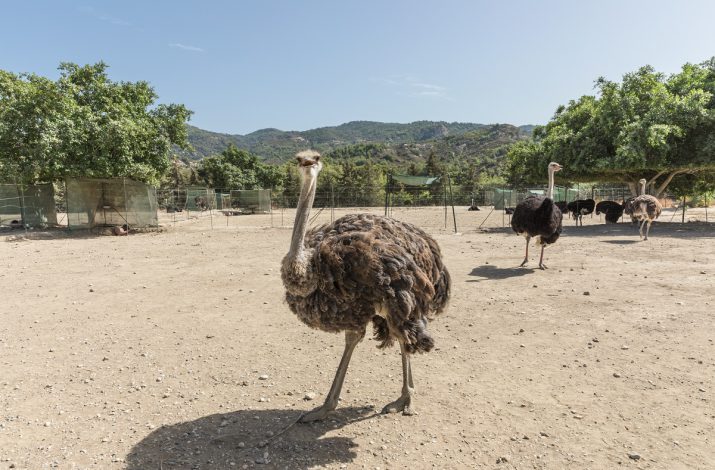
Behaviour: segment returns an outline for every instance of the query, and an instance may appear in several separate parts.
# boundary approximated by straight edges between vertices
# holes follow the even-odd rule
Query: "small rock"
[[[505,457],[498,457],[496,461],[497,464],[506,463],[508,462],[508,459]]]
[[[306,393],[303,399],[307,401],[310,401],[315,399],[316,398],[316,394],[312,392],[307,392],[309,393]]]
[[[259,380],[268,380],[269,376],[265,374],[258,376]]]
[[[583,295],[588,296],[590,296],[590,292],[589,291],[585,291],[584,290]]]
[[[621,376],[621,374],[617,372],[614,372],[613,375],[613,377],[618,378],[622,377]]]
[[[638,460],[642,457],[637,453],[633,452],[629,452],[631,453],[628,453],[628,457],[633,460]]]

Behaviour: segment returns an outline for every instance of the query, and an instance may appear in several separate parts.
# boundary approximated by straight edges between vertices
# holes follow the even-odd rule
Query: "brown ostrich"
[[[649,229],[653,221],[658,218],[662,211],[662,206],[656,197],[646,194],[646,180],[641,178],[640,182],[641,188],[640,195],[632,199],[627,207],[627,212],[635,219],[640,221],[639,228],[640,237],[644,240],[648,240]],[[645,238],[643,235],[643,226],[647,224]]]
[[[308,326],[328,332],[345,332],[345,349],[330,390],[323,405],[303,415],[299,420],[305,422],[321,420],[336,408],[352,352],[365,335],[367,325],[372,321],[375,338],[380,341],[379,347],[387,347],[397,341],[401,347],[403,379],[402,396],[382,409],[383,413],[402,411],[406,416],[414,413],[414,387],[409,357],[416,352],[428,352],[434,347],[434,341],[426,330],[427,321],[445,309],[450,291],[450,276],[442,261],[440,250],[434,239],[413,225],[389,218],[368,214],[346,215],[330,224],[308,230],[309,213],[314,200],[318,175],[322,168],[319,153],[307,150],[296,155],[302,179],[302,185],[289,252],[282,261],[282,278],[286,291],[286,300],[291,310]]]

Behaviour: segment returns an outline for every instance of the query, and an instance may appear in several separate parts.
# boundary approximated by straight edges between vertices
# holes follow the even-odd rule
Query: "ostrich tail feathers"
[[[379,316],[375,315],[372,319],[373,325],[373,336],[375,340],[380,342],[377,348],[383,349],[392,346],[394,343],[394,338],[390,335],[388,326],[387,321],[383,318]]]

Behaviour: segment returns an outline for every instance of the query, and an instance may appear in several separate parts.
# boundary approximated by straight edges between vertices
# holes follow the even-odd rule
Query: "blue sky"
[[[212,131],[244,134],[267,127],[298,131],[356,120],[392,122],[435,120],[487,123],[504,122],[518,125],[547,122],[558,105],[593,91],[593,82],[599,75],[615,81],[646,63],[665,73],[676,73],[685,62],[699,63],[715,55],[715,2],[708,0],[570,0],[472,0],[388,0],[118,1],[29,0],[3,1],[0,22],[0,68],[14,72],[32,72],[56,79],[58,63],[68,61],[82,64],[106,61],[112,80],[149,81],[163,102],[183,103],[195,112],[190,124]]]

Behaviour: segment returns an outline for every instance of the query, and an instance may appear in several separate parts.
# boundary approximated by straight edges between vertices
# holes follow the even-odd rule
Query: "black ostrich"
[[[591,199],[587,199],[583,200],[576,200],[571,202],[567,204],[567,209],[572,215],[572,216],[576,222],[576,225],[583,225],[582,220],[583,216],[593,213],[596,204],[595,200]]]
[[[607,201],[601,201],[596,204],[595,211],[596,215],[604,214],[605,216],[606,223],[617,223],[619,219],[622,215],[624,211],[625,205],[614,201]]]
[[[548,165],[549,185],[546,196],[529,196],[518,204],[515,209],[511,221],[511,226],[516,233],[526,238],[526,250],[525,257],[520,266],[525,266],[528,261],[528,248],[531,237],[538,237],[537,244],[541,245],[541,254],[539,266],[542,270],[548,268],[542,263],[545,245],[555,243],[559,237],[562,230],[562,212],[553,201],[554,173],[563,169],[558,163],[552,162]]]
[[[367,325],[372,322],[375,336],[380,342],[379,347],[387,347],[397,341],[401,347],[403,376],[402,394],[397,400],[385,406],[383,412],[403,412],[406,416],[414,413],[414,388],[410,360],[412,353],[430,351],[435,343],[426,330],[428,320],[445,309],[450,293],[450,276],[442,261],[439,247],[434,239],[415,226],[389,218],[366,214],[347,215],[327,225],[308,230],[309,213],[314,200],[318,175],[322,168],[318,152],[307,151],[297,154],[299,169],[303,180],[289,252],[283,259],[281,271],[288,305],[298,318],[310,327],[330,332],[345,331],[346,345],[331,388],[323,405],[301,416],[301,422],[321,420],[336,408],[352,352],[365,335]]]

